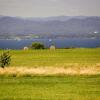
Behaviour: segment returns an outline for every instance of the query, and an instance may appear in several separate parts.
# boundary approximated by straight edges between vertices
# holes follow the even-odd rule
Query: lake
[[[25,40],[7,40],[1,39],[0,42],[0,48],[3,49],[8,49],[6,48],[11,49],[21,49],[26,46],[30,46],[32,42],[40,42],[44,44],[46,48],[47,47],[51,47],[49,46],[53,44],[58,48],[62,48],[73,47],[78,47],[91,48],[100,47],[100,39],[31,39],[27,40],[29,39]]]

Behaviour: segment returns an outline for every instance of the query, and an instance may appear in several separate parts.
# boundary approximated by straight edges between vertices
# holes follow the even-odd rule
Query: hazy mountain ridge
[[[61,37],[75,37],[73,36],[79,37],[77,36],[81,37],[85,36],[86,37],[96,37],[96,38],[100,37],[100,17],[96,16],[59,16],[55,17],[39,18],[24,18],[16,17],[4,16],[0,16],[0,36],[4,36],[5,34],[9,35],[10,34],[12,35],[17,34],[21,34],[19,35],[24,34],[24,35],[33,34],[38,34],[42,36],[42,37],[46,37],[44,36],[46,33],[47,37],[48,37],[52,35],[57,36],[55,35],[59,35]]]

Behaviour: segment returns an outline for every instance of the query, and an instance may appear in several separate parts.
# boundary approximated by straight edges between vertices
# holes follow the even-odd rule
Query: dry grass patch
[[[100,74],[100,64],[96,64],[96,65],[89,67],[91,66],[87,66],[79,67],[76,63],[75,67],[73,64],[73,66],[71,65],[68,67],[63,66],[59,67],[39,67],[35,68],[31,67],[9,67],[2,69],[4,68],[0,68],[0,75],[7,76],[27,76],[42,75],[93,75]]]

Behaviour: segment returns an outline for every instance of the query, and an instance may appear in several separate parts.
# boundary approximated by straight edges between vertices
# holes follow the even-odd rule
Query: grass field
[[[2,74],[2,76],[6,75],[7,76],[11,75],[9,76],[33,76],[38,74],[41,75],[49,75],[68,74],[66,75],[71,74],[78,75],[82,74],[89,75],[100,74],[100,48],[77,48],[73,49],[63,49],[51,50],[47,49],[43,50],[10,50],[11,58],[11,63],[10,67],[4,69],[0,68],[0,77]],[[0,54],[2,51],[1,49]]]
[[[89,49],[81,48],[77,48],[75,49],[67,49],[47,50],[25,50],[27,51],[21,50],[10,50],[11,58],[11,64],[9,67],[5,68],[0,68],[0,100],[100,100],[100,48]],[[1,49],[0,54],[3,53]]]
[[[23,50],[10,50],[11,56],[13,57],[11,57],[12,59],[10,67],[11,66],[18,67],[22,66],[23,67],[38,67],[43,66],[43,67],[47,66],[56,67],[54,66],[59,67],[66,67],[72,64],[75,65],[79,64],[79,66],[83,65],[87,66],[90,65],[90,66],[100,63],[100,48],[89,49],[83,48],[79,48],[75,49],[65,49],[49,50],[25,50],[27,51]],[[0,54],[2,51],[1,49]]]
[[[0,100],[100,100],[100,75],[97,75],[93,76],[43,76],[25,77],[19,77],[21,78],[13,77],[0,77]]]

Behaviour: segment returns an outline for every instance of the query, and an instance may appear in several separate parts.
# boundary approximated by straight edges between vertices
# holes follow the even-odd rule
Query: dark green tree
[[[6,66],[10,65],[11,59],[11,54],[10,56],[9,51],[4,51],[0,56],[0,67],[4,68]]]
[[[44,45],[41,43],[37,42],[33,42],[31,46],[32,49],[44,49]]]

